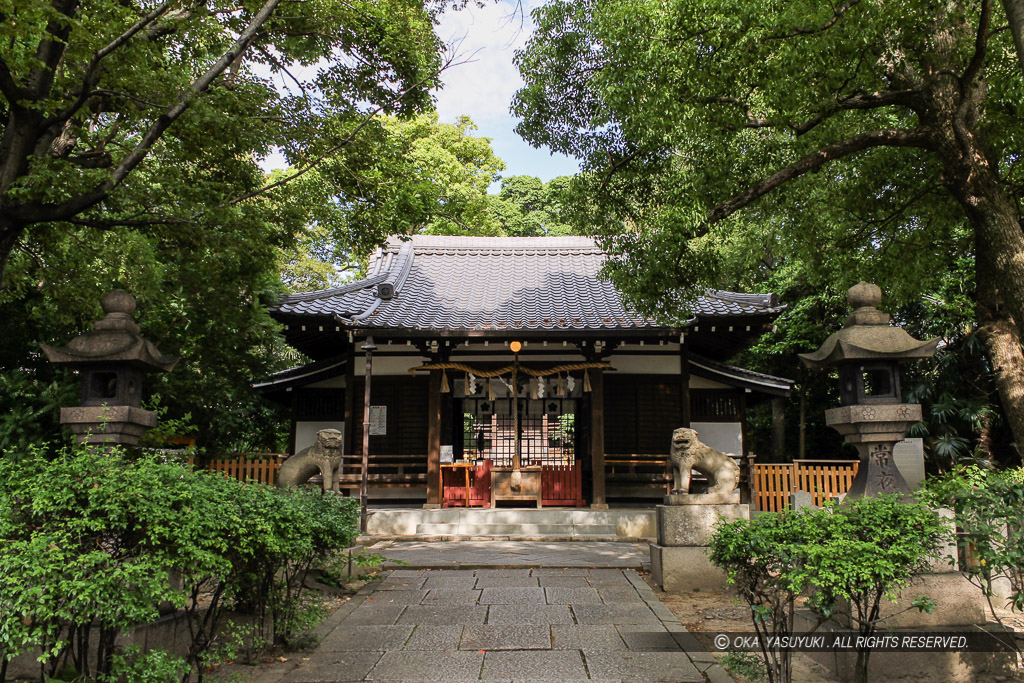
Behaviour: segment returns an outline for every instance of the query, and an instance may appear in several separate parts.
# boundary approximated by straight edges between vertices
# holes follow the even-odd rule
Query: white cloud
[[[444,87],[437,93],[437,109],[442,121],[451,121],[464,113],[483,128],[501,122],[512,121],[508,109],[514,93],[522,86],[522,80],[512,60],[515,50],[522,48],[530,36],[532,25],[527,10],[517,10],[516,2],[504,1],[477,7],[470,4],[463,10],[446,12],[437,31],[439,36],[448,43],[458,43],[458,54],[473,61],[452,67],[443,74]]]

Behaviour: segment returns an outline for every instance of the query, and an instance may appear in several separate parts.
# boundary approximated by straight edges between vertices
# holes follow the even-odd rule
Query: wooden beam
[[[604,403],[604,372],[600,369],[591,369],[586,371],[590,373],[591,385],[590,446],[591,454],[593,487],[592,494],[592,506],[599,508],[607,507],[606,498],[605,466]]]
[[[440,505],[440,445],[442,428],[441,419],[442,408],[441,403],[441,370],[431,370],[429,374],[427,468],[427,506]]]

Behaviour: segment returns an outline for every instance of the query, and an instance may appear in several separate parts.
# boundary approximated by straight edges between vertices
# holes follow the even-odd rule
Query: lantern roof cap
[[[821,368],[832,367],[848,361],[905,361],[928,358],[934,355],[939,338],[923,341],[917,340],[903,329],[890,325],[890,315],[876,308],[881,300],[881,290],[877,285],[862,281],[848,289],[847,300],[854,310],[845,320],[843,329],[830,335],[817,351],[799,355],[805,366],[811,368]]]
[[[82,334],[69,341],[66,346],[58,347],[42,344],[42,350],[53,364],[77,367],[100,364],[118,363],[132,366],[145,371],[171,371],[179,359],[165,357],[152,342],[140,336],[140,329],[133,319],[137,300],[130,294],[122,290],[113,290],[104,296],[101,302],[105,316],[93,324],[93,330]]]

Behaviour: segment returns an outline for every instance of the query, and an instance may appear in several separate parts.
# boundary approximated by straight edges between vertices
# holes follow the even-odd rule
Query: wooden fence
[[[859,460],[797,460],[792,463],[758,463],[754,465],[753,494],[757,510],[778,512],[789,507],[792,493],[797,490],[802,490],[812,495],[814,505],[821,505],[833,497],[847,492],[858,470]]]
[[[283,454],[233,454],[214,458],[209,462],[206,469],[224,474],[224,476],[242,481],[250,479],[267,484],[275,484],[280,465],[287,456]],[[188,463],[195,466],[194,458],[190,457]]]

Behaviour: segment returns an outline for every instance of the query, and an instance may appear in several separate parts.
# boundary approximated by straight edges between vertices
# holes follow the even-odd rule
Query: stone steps
[[[457,524],[422,523],[416,526],[416,535],[446,536],[444,535],[481,537],[492,536],[568,537],[577,536],[606,536],[610,538],[616,538],[616,526],[611,524],[584,524],[580,525],[568,524],[520,523],[473,523],[461,522]]]
[[[384,509],[371,509],[368,521],[367,538],[436,537],[518,537],[571,539],[585,537],[616,540],[656,537],[654,508],[629,508],[606,510],[591,510],[586,508],[496,509],[450,508],[438,509],[400,508]]]

